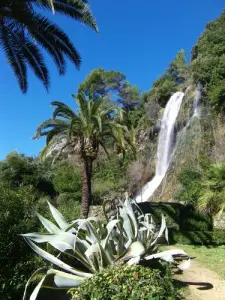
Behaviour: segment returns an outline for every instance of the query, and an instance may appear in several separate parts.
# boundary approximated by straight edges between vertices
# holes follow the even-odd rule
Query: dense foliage
[[[122,107],[125,111],[129,112],[129,111],[134,109],[140,105],[141,96],[140,95],[140,90],[136,86],[132,86],[126,79],[125,75],[117,71],[108,71],[101,69],[96,69],[91,72],[84,81],[84,82],[80,84],[78,91],[79,93],[83,93],[87,96],[93,95],[95,99],[99,98],[99,97],[105,100],[109,100],[112,104],[112,101]]]
[[[166,104],[169,98],[173,93],[181,88],[181,85],[185,83],[188,79],[190,75],[189,72],[188,67],[185,56],[185,51],[181,50],[177,55],[175,58],[173,62],[171,62],[169,66],[163,75],[156,80],[153,84],[153,86],[148,93],[144,94],[144,101],[147,102],[151,102],[160,104],[160,106],[165,107]]]
[[[140,203],[139,205],[144,213],[149,213],[154,215],[155,222],[160,223],[162,213],[165,217],[168,228],[175,228],[179,230],[186,231],[209,231],[213,229],[213,221],[211,215],[203,212],[199,212],[194,205],[185,205],[178,203],[151,203]]]
[[[25,231],[38,231],[40,227],[37,219],[35,215],[35,211],[39,211],[45,213],[45,207],[46,199],[51,199],[58,205],[68,218],[72,219],[79,217],[80,205],[79,195],[74,195],[80,188],[79,182],[81,182],[81,178],[73,174],[73,168],[70,166],[55,166],[53,170],[48,162],[42,163],[37,159],[13,152],[8,155],[6,159],[0,162],[0,260],[0,267],[1,271],[0,278],[0,299],[21,299],[25,284],[33,271],[43,265],[37,258],[32,255],[29,248],[19,235]],[[71,197],[63,202],[61,197],[67,192],[70,193]]]
[[[202,232],[196,231],[184,231],[176,230],[172,229],[174,230],[170,230],[169,235],[170,242],[171,244],[176,243],[190,245],[206,245],[215,246],[224,245],[225,243],[225,231],[224,229],[220,229],[211,231],[200,231]]]
[[[208,24],[205,31],[199,39],[196,45],[192,51],[192,59],[191,68],[193,77],[196,82],[200,82],[204,87],[208,99],[211,103],[216,109],[220,110],[225,108],[225,88],[224,86],[225,74],[225,13],[224,11],[221,16],[217,20],[212,22]]]
[[[37,159],[13,152],[8,155],[6,159],[0,162],[0,224],[0,241],[1,247],[0,251],[2,272],[0,276],[0,290],[4,295],[4,299],[20,299],[23,291],[26,281],[34,270],[41,266],[39,260],[36,264],[36,259],[32,254],[27,246],[19,236],[22,232],[39,231],[39,225],[33,211],[37,210],[47,216],[45,207],[46,199],[50,199],[70,221],[79,218],[80,214],[82,168],[79,162],[67,161],[60,159],[52,166],[50,158],[43,162]],[[126,173],[125,167],[126,161],[116,155],[109,160],[105,158],[103,161],[97,161],[94,168],[93,189],[95,203],[102,203],[102,199],[121,195],[122,190],[127,186],[125,175]],[[123,184],[120,177],[124,177],[124,182]],[[15,274],[9,271],[15,269]]]
[[[177,201],[182,201],[186,203],[191,203],[200,209],[208,212],[213,215],[223,211],[225,204],[224,198],[225,192],[224,182],[225,178],[225,165],[221,163],[216,163],[218,164],[208,162],[201,165],[201,169],[189,168],[184,168],[181,173],[179,178],[181,184],[181,188],[176,197]]]
[[[161,299],[176,299],[176,291],[173,285],[171,272],[169,268],[161,266],[161,269],[153,269],[148,267],[138,266],[128,266],[124,265],[124,266],[109,268],[98,273],[90,279],[86,280],[81,286],[70,290],[72,300],[89,300],[94,299],[98,300],[102,299],[107,300],[114,300],[118,299],[125,300]]]
[[[26,230],[32,230],[36,231],[38,227],[37,221],[34,217],[33,209],[37,204],[38,195],[36,190],[31,187],[20,187],[16,189],[12,189],[12,187],[2,183],[0,185],[0,267],[1,271],[0,278],[0,298],[8,300],[13,299],[20,299],[26,282],[30,275],[38,265],[35,259],[31,254],[29,249],[19,235],[26,227]]]

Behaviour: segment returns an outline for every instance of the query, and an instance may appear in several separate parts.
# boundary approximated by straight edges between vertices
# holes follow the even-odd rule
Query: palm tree
[[[88,216],[89,209],[92,199],[91,187],[92,167],[93,162],[97,157],[100,148],[102,148],[108,156],[107,146],[110,140],[124,155],[127,149],[130,148],[134,154],[135,152],[134,140],[132,136],[125,125],[122,124],[123,115],[121,110],[117,108],[107,108],[101,100],[101,99],[94,100],[94,97],[90,97],[87,101],[82,93],[77,96],[72,95],[75,98],[79,108],[77,112],[75,112],[65,104],[61,102],[52,102],[52,104],[55,108],[52,118],[44,122],[38,127],[35,138],[46,136],[46,146],[41,153],[41,157],[45,157],[52,153],[57,152],[55,159],[63,152],[77,154],[79,155],[83,162],[82,183],[82,197],[81,210],[84,217]]]
[[[69,58],[78,69],[80,65],[81,58],[78,52],[65,32],[56,24],[51,21],[45,16],[40,13],[40,11],[52,11],[69,17],[89,26],[97,31],[97,26],[88,6],[87,1],[81,0],[0,0],[0,45],[4,51],[8,61],[18,81],[20,88],[24,94],[27,90],[28,86],[27,77],[27,67],[29,66],[37,77],[43,82],[44,86],[48,89],[50,84],[49,73],[42,53],[40,48],[45,49],[53,59],[56,65],[60,75],[64,75],[66,68],[65,57]]]

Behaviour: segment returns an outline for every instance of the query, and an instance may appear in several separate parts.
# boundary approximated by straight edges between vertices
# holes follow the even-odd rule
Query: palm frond
[[[88,5],[88,1],[76,0],[49,0],[50,3],[47,3],[46,0],[39,0],[39,2],[35,1],[35,5],[48,10],[53,8],[56,13],[60,13],[70,17],[81,22],[95,30],[97,33],[98,31],[98,27],[96,23],[96,21],[92,14]]]
[[[55,118],[60,116],[61,117],[68,118],[66,119],[74,118],[76,116],[74,112],[69,106],[62,102],[57,101],[53,101],[52,103],[51,101],[51,105],[56,107],[53,113],[53,119],[55,119]]]
[[[9,31],[7,27],[2,24],[0,30],[0,41],[2,42],[2,46],[6,55],[8,62],[13,70],[16,77],[18,81],[20,88],[24,94],[26,92],[28,87],[27,76],[27,69],[25,59],[20,46],[13,39],[11,31]]]
[[[61,130],[64,129],[68,128],[68,123],[66,121],[59,119],[49,119],[41,123],[37,129],[36,134],[34,138],[35,139],[39,138],[39,137],[47,135],[45,130],[46,130],[50,128],[51,130],[53,129],[57,129],[57,128]]]
[[[31,68],[36,76],[38,78],[42,81],[46,89],[48,90],[50,85],[50,81],[49,74],[46,64],[45,64],[43,56],[40,52],[38,48],[35,44],[30,41],[26,39],[22,46],[23,50],[23,53],[27,63],[28,63]]]
[[[50,10],[56,13],[65,15],[71,18],[89,26],[96,31],[98,31],[97,25],[88,5],[88,1],[76,0],[15,0],[11,1],[7,0],[0,0],[0,14],[1,18],[0,27],[0,47],[2,47],[19,83],[21,89],[24,94],[27,90],[27,67],[30,67],[36,76],[40,79],[47,89],[50,85],[49,75],[48,70],[41,53],[40,46],[44,48],[51,56],[58,70],[60,75],[65,74],[66,68],[66,57],[79,69],[81,61],[80,55],[68,36],[57,24],[51,21],[42,14],[43,10]]]

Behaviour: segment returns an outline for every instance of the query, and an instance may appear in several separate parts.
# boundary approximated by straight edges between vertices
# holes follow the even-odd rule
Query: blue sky
[[[48,94],[37,79],[30,73],[29,78],[29,90],[26,95],[22,95],[12,72],[7,63],[3,54],[0,49],[0,85],[1,95],[0,124],[0,159],[4,159],[8,152],[15,151],[29,155],[37,155],[44,144],[44,140],[36,141],[31,140],[38,125],[44,120],[51,116],[52,109],[49,104],[54,100],[60,100],[72,106],[76,105],[70,94],[76,93],[78,85],[92,69],[100,67],[107,69],[117,70],[125,74],[128,80],[143,90],[148,90],[153,82],[164,70],[180,49],[185,49],[189,54],[191,49],[204,29],[206,23],[216,18],[221,12],[225,5],[223,0],[151,0],[141,0],[137,1],[127,0],[91,0],[91,6],[98,23],[100,31],[99,35],[79,24],[62,17],[54,17],[70,36],[76,46],[81,53],[83,62],[79,73],[69,62],[66,75],[60,78],[52,61],[48,58],[51,75],[51,88]]]

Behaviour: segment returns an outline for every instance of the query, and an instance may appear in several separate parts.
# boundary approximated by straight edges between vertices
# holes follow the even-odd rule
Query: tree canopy
[[[96,99],[100,97],[111,101],[121,105],[121,107],[127,111],[132,110],[140,104],[140,91],[137,87],[132,85],[126,80],[126,76],[120,72],[109,70],[111,71],[107,71],[101,68],[92,71],[87,77],[80,85],[78,89],[78,93],[84,93],[86,96],[93,95]]]
[[[221,16],[214,21],[208,24],[205,31],[199,39],[197,43],[192,50],[192,56],[191,69],[193,77],[196,82],[200,82],[204,88],[205,93],[208,99],[215,109],[220,110],[225,110],[225,43],[225,10]]]

